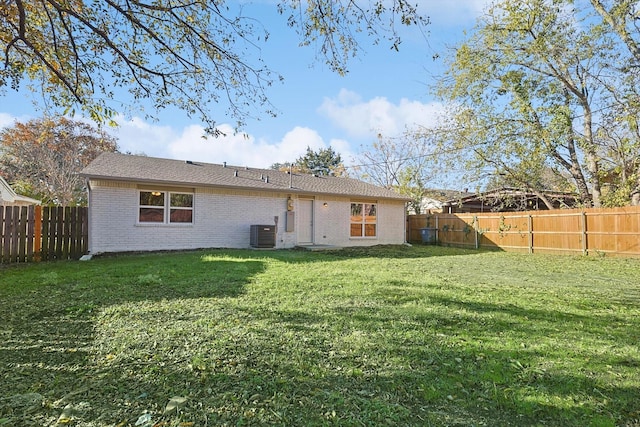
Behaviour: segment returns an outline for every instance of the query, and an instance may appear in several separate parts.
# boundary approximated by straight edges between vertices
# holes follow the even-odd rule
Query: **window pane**
[[[139,215],[139,222],[149,222],[158,223],[156,222],[162,223],[164,220],[164,209],[160,208],[140,208]]]
[[[365,236],[368,237],[375,237],[376,235],[376,224],[365,224]]]
[[[352,222],[350,229],[350,236],[353,237],[362,237],[362,225],[360,224],[353,224]]]
[[[170,209],[170,223],[192,223],[192,209]]]
[[[358,203],[352,203],[351,206],[351,222],[361,222],[362,220],[362,211],[363,205]]]
[[[164,196],[165,196],[164,192],[160,192],[140,191],[140,206],[164,206]]]
[[[193,207],[193,194],[171,193],[170,198],[171,203],[171,207]]]
[[[374,204],[365,204],[365,222],[376,222],[376,205]]]

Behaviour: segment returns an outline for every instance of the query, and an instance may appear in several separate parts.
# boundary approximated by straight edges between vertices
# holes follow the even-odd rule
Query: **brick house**
[[[405,240],[405,204],[407,199],[393,191],[350,178],[320,176],[192,161],[182,161],[104,152],[81,172],[88,182],[89,200],[89,253],[94,254],[108,252],[170,250],[220,247],[229,248],[247,248],[255,245],[253,233],[258,225],[267,225],[267,247],[284,248],[325,245],[342,247],[384,244],[402,244]]]

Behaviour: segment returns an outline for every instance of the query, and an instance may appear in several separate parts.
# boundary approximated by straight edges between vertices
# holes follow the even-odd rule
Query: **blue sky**
[[[158,122],[135,116],[128,120],[121,118],[119,128],[109,131],[117,138],[120,150],[160,157],[260,167],[267,167],[276,162],[293,161],[305,152],[307,145],[315,150],[331,146],[341,154],[347,165],[357,164],[359,153],[375,140],[378,133],[388,136],[397,136],[408,126],[431,123],[442,107],[429,95],[429,86],[442,70],[442,60],[433,61],[433,55],[447,56],[445,46],[452,45],[463,37],[463,31],[472,29],[478,16],[491,0],[419,0],[421,11],[431,17],[432,23],[426,27],[426,37],[413,28],[405,32],[399,52],[391,51],[386,44],[375,46],[365,42],[359,56],[350,63],[348,76],[343,77],[331,72],[323,63],[314,60],[314,51],[310,48],[300,48],[294,32],[285,25],[284,18],[275,14],[275,7],[265,2],[246,5],[246,15],[253,9],[259,14],[258,18],[270,29],[271,37],[261,53],[265,64],[284,77],[284,83],[276,83],[268,89],[268,96],[278,112],[278,116],[248,121],[243,134],[233,135],[232,128],[234,121],[225,117],[222,108],[218,121],[222,130],[228,133],[226,137],[202,139],[203,126],[198,120],[189,118],[180,111],[169,109],[161,114]],[[0,128],[16,121],[41,116],[33,107],[30,94],[8,91],[0,99]]]

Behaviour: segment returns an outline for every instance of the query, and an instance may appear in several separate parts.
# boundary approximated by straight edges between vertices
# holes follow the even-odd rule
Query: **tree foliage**
[[[598,15],[587,1],[503,0],[493,5],[481,19],[474,33],[457,48],[446,76],[439,84],[438,93],[452,105],[451,117],[443,143],[471,153],[468,169],[473,170],[489,170],[539,195],[544,200],[547,180],[543,177],[551,170],[569,179],[575,192],[585,205],[601,206],[607,196],[603,194],[603,176],[607,174],[607,160],[616,163],[608,145],[612,140],[601,137],[607,125],[606,117],[616,110],[627,110],[639,101],[634,91],[635,73],[627,71],[628,55],[623,54],[619,37],[598,19]],[[626,147],[639,147],[637,140],[628,143]],[[627,122],[626,127],[632,128],[634,124]],[[633,197],[628,193],[627,202]],[[457,161],[458,155],[450,161]]]
[[[314,174],[322,176],[339,176],[346,175],[346,172],[341,155],[335,151],[332,147],[318,149],[318,151],[314,151],[308,146],[305,154],[301,156],[293,162],[281,163],[276,163],[270,166],[271,169],[287,171],[291,169],[295,172],[301,173]]]
[[[77,174],[103,151],[117,151],[117,144],[113,138],[85,123],[62,118],[56,119],[45,118],[31,120],[26,123],[16,122],[12,127],[6,128],[0,132],[0,173],[21,193],[42,200],[44,204],[53,204],[63,206],[86,205],[86,191],[84,179]]]
[[[345,171],[341,155],[335,151],[332,147],[322,148],[317,151],[313,151],[310,147],[307,147],[306,153],[295,161],[295,166],[296,166],[303,171],[323,176],[336,175],[344,175]]]
[[[409,209],[417,214],[421,213],[422,200],[428,184],[433,178],[435,174],[434,167],[437,161],[434,151],[435,146],[431,134],[426,129],[420,134],[406,134],[400,137],[386,137],[380,134],[377,141],[373,142],[370,148],[363,151],[359,157],[360,165],[356,168],[356,172],[360,178],[386,188],[393,189],[410,198]]]
[[[594,9],[602,18],[604,22],[614,33],[618,35],[631,54],[630,64],[636,67],[640,66],[640,28],[639,15],[640,11],[638,8],[639,0],[589,0]]]
[[[230,114],[242,125],[245,116],[255,105],[265,109],[266,114],[274,114],[264,90],[278,77],[259,57],[261,45],[269,38],[269,30],[260,23],[259,17],[244,16],[244,5],[228,0],[160,0],[149,2],[134,0],[9,0],[0,2],[0,39],[3,49],[3,65],[0,69],[0,88],[18,89],[25,80],[51,104],[69,111],[79,107],[90,118],[98,122],[109,120],[117,109],[125,109],[127,105],[141,106],[143,100],[149,100],[156,111],[172,104],[190,115],[197,115],[206,123],[208,132],[215,133],[216,118],[211,116],[211,106],[221,103],[228,105]],[[276,6],[288,25],[299,34],[302,45],[316,46],[320,57],[336,72],[346,74],[349,57],[359,52],[359,33],[367,33],[376,43],[385,40],[395,49],[400,43],[398,28],[404,25],[422,25],[428,23],[407,0],[371,1],[366,8],[351,0],[280,0]],[[120,95],[113,88],[125,88],[129,93],[129,99],[116,101]]]

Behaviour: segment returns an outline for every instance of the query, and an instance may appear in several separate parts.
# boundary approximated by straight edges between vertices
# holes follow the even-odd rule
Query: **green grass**
[[[342,426],[640,426],[640,260],[527,255],[418,246],[342,250],[333,252],[215,250],[95,258],[88,262],[65,262],[22,265],[0,269],[0,426],[40,425],[133,426],[147,413],[151,419],[147,426],[337,425]],[[173,397],[185,398],[175,409],[165,410]]]

